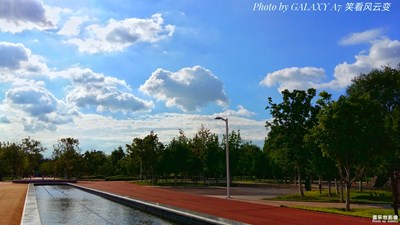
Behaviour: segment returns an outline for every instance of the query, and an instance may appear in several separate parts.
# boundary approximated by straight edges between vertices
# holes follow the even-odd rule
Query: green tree
[[[126,155],[122,147],[120,145],[119,147],[113,150],[108,158],[109,164],[111,168],[110,169],[110,175],[114,175],[121,174],[125,173],[123,163],[124,165],[123,160],[125,159]],[[127,175],[126,173],[125,175]]]
[[[397,69],[386,66],[379,70],[374,70],[367,74],[363,74],[354,79],[351,86],[346,91],[348,97],[357,101],[357,99],[363,99],[374,104],[379,104],[376,108],[385,118],[384,122],[381,125],[385,131],[386,137],[385,143],[388,150],[389,157],[386,159],[393,159],[389,161],[390,166],[389,170],[400,169],[400,125],[399,119],[400,117],[400,63]]]
[[[383,153],[385,148],[383,143],[385,135],[381,125],[383,118],[379,110],[379,105],[362,98],[355,99],[349,98],[345,96],[341,96],[338,101],[324,107],[320,112],[318,116],[319,124],[313,128],[312,135],[321,148],[324,155],[332,158],[335,162],[339,172],[342,181],[344,181],[346,189],[346,210],[350,211],[350,189],[353,182],[363,176],[366,170],[371,164],[376,157]]]
[[[189,143],[189,139],[187,138],[182,130],[179,131],[179,136],[175,138],[174,137],[166,148],[163,153],[162,167],[164,172],[169,173],[173,173],[174,177],[174,183],[178,175],[182,176],[182,181],[184,176],[189,174],[190,169],[190,165],[191,151]]]
[[[43,176],[56,176],[57,172],[54,160],[49,159],[45,159],[41,162],[40,167],[40,172],[42,175]]]
[[[25,170],[27,166],[27,159],[25,154],[20,145],[16,144],[17,143],[3,142],[5,143],[0,143],[0,147],[1,165],[4,171],[4,173],[11,177],[13,180],[15,176],[19,177],[18,176],[22,177]]]
[[[139,163],[139,167],[140,169],[139,174],[141,180],[143,175],[151,176],[153,182],[156,182],[155,177],[158,167],[160,159],[161,154],[164,149],[163,144],[159,141],[158,137],[152,130],[149,135],[142,139],[140,138],[134,138],[130,145],[126,145],[128,154],[130,158]]]
[[[197,173],[197,175],[202,176],[205,183],[207,177],[212,177],[210,176],[218,177],[220,173],[222,166],[222,151],[219,145],[218,136],[215,134],[210,132],[210,130],[206,128],[202,125],[198,132],[195,135],[190,142],[192,153],[193,158],[191,159],[192,171],[193,173]]]
[[[312,105],[312,101],[316,94],[316,89],[308,89],[307,91],[297,90],[291,91],[285,90],[282,92],[283,100],[280,104],[273,103],[272,98],[268,99],[269,106],[265,109],[269,109],[273,119],[266,122],[266,127],[270,129],[267,141],[269,146],[269,150],[275,152],[274,155],[277,162],[286,168],[291,167],[296,170],[299,183],[299,192],[302,197],[304,196],[302,181],[302,175],[306,166],[309,165],[310,155],[311,152],[304,143],[304,137],[314,125],[316,122],[316,115],[319,108]]]
[[[57,171],[62,173],[66,179],[68,179],[82,171],[81,158],[79,144],[79,140],[72,138],[63,138],[58,141],[58,144],[53,146],[53,151],[52,156],[54,161],[56,165]]]
[[[46,150],[39,141],[32,139],[29,137],[24,139],[23,138],[21,147],[23,151],[27,158],[27,170],[26,172],[30,175],[32,175],[39,172],[39,167],[40,163],[43,159],[43,157],[42,153]]]
[[[231,179],[235,176],[241,176],[241,173],[243,168],[240,168],[241,148],[244,142],[242,138],[241,137],[240,130],[237,131],[233,130],[228,134],[229,148],[229,155],[230,167]],[[226,150],[226,136],[224,133],[223,138],[223,139],[221,143],[223,151],[224,150]]]
[[[391,184],[395,183],[392,170],[400,170],[400,121],[400,63],[397,68],[392,68],[388,66],[383,67],[381,70],[374,70],[367,74],[363,74],[356,78],[346,92],[348,96],[356,101],[359,99],[364,99],[370,103],[379,105],[375,110],[379,111],[384,117],[384,121],[380,124],[383,128],[378,129],[381,131],[384,130],[385,134],[385,139],[381,142],[385,144],[381,146],[385,149],[387,153],[386,157],[381,154],[381,155],[387,163],[387,172],[384,176],[386,177],[389,172],[391,180]],[[395,204],[395,212],[398,213],[398,209]]]
[[[256,175],[256,169],[258,157],[261,157],[262,152],[260,147],[251,143],[252,142],[246,142],[241,145],[240,150],[239,161],[238,166],[238,170],[241,177],[247,177],[251,179]]]
[[[106,171],[104,169],[107,164],[107,158],[104,152],[100,151],[92,150],[90,151],[86,151],[83,155],[83,159],[85,170],[87,176],[104,175]]]

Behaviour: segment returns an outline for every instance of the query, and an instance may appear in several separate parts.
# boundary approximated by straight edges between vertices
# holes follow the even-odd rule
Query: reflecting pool
[[[117,225],[124,224],[173,224],[173,223],[157,217],[129,207],[80,190],[70,186],[64,185],[47,185],[43,186],[35,186],[37,202],[40,218],[43,225],[68,224],[86,224],[90,225],[113,224]]]

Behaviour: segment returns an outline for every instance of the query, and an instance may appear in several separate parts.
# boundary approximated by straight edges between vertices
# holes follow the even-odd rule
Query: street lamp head
[[[217,117],[214,119],[219,120],[223,120],[225,119],[221,117]]]

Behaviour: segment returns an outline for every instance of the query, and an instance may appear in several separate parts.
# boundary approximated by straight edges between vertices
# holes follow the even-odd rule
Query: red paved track
[[[137,185],[126,182],[79,182],[78,185],[137,199],[141,200],[190,210],[246,223],[252,224],[273,225],[277,224],[306,225],[316,225],[327,224],[332,225],[336,224],[341,225],[353,225],[372,224],[372,219],[352,217],[325,213],[321,213],[309,211],[277,207],[245,202],[203,196],[179,192],[153,187]]]

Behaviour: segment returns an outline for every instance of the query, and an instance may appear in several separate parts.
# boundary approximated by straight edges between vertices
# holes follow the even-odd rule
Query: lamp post
[[[229,128],[228,127],[228,118],[217,117],[214,119],[219,120],[223,120],[225,122],[226,126],[226,141],[225,139],[226,145],[226,173],[227,179],[226,177],[227,187],[227,198],[230,198],[230,175],[229,158],[229,147],[228,132]]]

